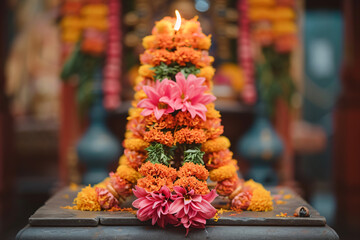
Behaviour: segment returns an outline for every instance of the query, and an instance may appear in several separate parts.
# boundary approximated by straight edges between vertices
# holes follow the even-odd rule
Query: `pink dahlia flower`
[[[134,195],[138,198],[131,204],[136,208],[138,208],[137,214],[137,218],[142,221],[146,221],[147,220],[152,219],[152,226],[156,223],[163,228],[168,224],[177,224],[178,221],[173,215],[169,214],[169,208],[171,200],[171,193],[169,189],[164,185],[159,191],[149,192],[142,188],[137,186],[134,187],[137,188],[133,190]]]
[[[207,109],[205,105],[211,103],[216,99],[214,95],[204,93],[207,89],[207,87],[203,85],[205,78],[198,78],[194,75],[190,74],[186,79],[184,75],[180,72],[175,75],[176,80],[176,84],[179,90],[177,92],[176,99],[174,103],[174,107],[176,110],[180,110],[184,112],[187,111],[190,113],[192,118],[193,118],[197,115],[205,121],[206,117],[205,112],[206,114]]]
[[[211,218],[215,216],[217,210],[210,203],[218,196],[214,189],[209,193],[205,195],[194,194],[194,189],[188,192],[182,187],[174,186],[174,190],[177,194],[172,196],[172,200],[175,200],[170,206],[169,210],[169,214],[175,214],[175,218],[176,217],[180,219],[179,225],[183,225],[186,229],[186,234],[187,236],[190,227],[201,228],[205,228],[206,220]]]
[[[174,110],[173,105],[175,96],[179,94],[176,85],[176,83],[167,79],[161,81],[156,81],[155,87],[147,86],[143,86],[143,89],[147,96],[147,98],[140,101],[137,106],[145,109],[140,113],[144,116],[152,115],[150,114],[154,113],[156,119],[160,119],[163,114],[172,113]]]

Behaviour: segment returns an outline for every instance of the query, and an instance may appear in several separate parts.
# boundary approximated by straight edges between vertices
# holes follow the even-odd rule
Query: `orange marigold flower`
[[[240,181],[237,175],[235,175],[231,178],[229,178],[224,180],[217,183],[216,188],[217,193],[222,196],[227,196],[231,194],[237,187],[239,185]]]
[[[207,109],[206,116],[206,118],[220,118],[221,116],[220,112],[216,110],[215,111],[215,107],[214,103],[209,103],[211,104],[206,105]]]
[[[145,49],[155,48],[156,44],[155,46],[155,42],[156,36],[152,35],[148,35],[150,36],[145,36],[142,41],[142,44]]]
[[[144,151],[149,145],[149,143],[139,138],[133,138],[129,139],[125,139],[123,142],[123,147],[131,150],[140,151]]]
[[[192,63],[197,66],[199,64],[201,57],[201,51],[196,50],[192,48],[186,47],[180,47],[172,54],[174,54],[173,61],[177,62],[179,65],[184,66],[187,64],[185,63]]]
[[[216,152],[222,150],[224,150],[230,147],[230,143],[229,139],[224,136],[222,136],[215,139],[209,140],[202,144],[202,146],[201,150],[205,152]]]
[[[205,122],[197,115],[196,114],[195,118],[192,118],[190,113],[188,111],[184,112],[181,111],[176,114],[175,119],[177,123],[177,125],[181,126],[185,126],[194,127],[200,126]]]
[[[176,118],[170,114],[164,115],[158,120],[155,118],[154,114],[150,114],[152,115],[149,115],[144,118],[145,124],[147,128],[152,128],[160,130],[163,129],[168,128],[166,129],[171,129],[175,128],[176,124]]]
[[[135,169],[136,170],[140,167],[145,160],[146,160],[147,156],[144,152],[133,151],[128,149],[125,149],[124,152],[125,157],[126,155],[127,161],[127,165]]]
[[[163,62],[168,65],[173,61],[174,57],[173,53],[168,51],[169,50],[163,49],[158,49],[150,51],[146,49],[145,54],[148,53],[152,55],[151,63],[156,66]]]
[[[213,181],[222,181],[228,178],[232,178],[236,173],[236,168],[233,164],[229,164],[229,165],[222,166],[218,168],[211,171],[210,172],[210,179]]]
[[[128,114],[130,115],[127,118],[127,120],[130,120],[135,118],[142,117],[141,113],[143,109],[138,108],[135,107],[129,108]]]
[[[101,209],[101,207],[97,199],[97,194],[95,190],[95,188],[93,188],[89,185],[81,190],[77,195],[77,196],[74,200],[74,204],[76,204],[77,205],[72,208],[74,209],[86,211],[100,211]]]
[[[204,161],[208,169],[213,169],[218,168],[222,166],[229,165],[227,164],[231,163],[233,154],[229,149],[225,149],[217,152],[206,153],[204,156]]]
[[[147,98],[147,97],[146,93],[142,90],[138,90],[140,91],[136,91],[134,95],[134,99],[137,101],[139,101],[143,99]]]
[[[186,127],[179,130],[174,133],[174,138],[176,143],[180,143],[181,144],[185,143],[190,144],[194,143],[199,144],[204,143],[206,140],[206,136],[203,130],[201,129],[190,129]]]
[[[221,120],[220,118],[217,118],[213,119],[207,119],[203,127],[205,130],[206,135],[207,139],[214,139],[218,137],[223,133],[224,129],[224,128],[221,124]]]
[[[207,80],[205,82],[210,88],[211,82],[212,84],[212,79],[215,73],[215,69],[211,66],[206,66],[202,68],[200,68],[200,72],[197,74],[195,75],[198,77],[203,77]]]
[[[174,38],[174,43],[178,48],[181,47],[191,47],[195,48],[196,46],[196,39],[197,37],[191,34],[181,33],[183,34],[176,34]]]
[[[172,146],[174,143],[174,139],[172,133],[169,131],[168,130],[165,134],[161,131],[154,129],[150,129],[150,131],[146,132],[144,136],[144,140],[149,143],[152,142],[157,142],[167,146]]]
[[[182,34],[191,34],[191,35],[195,33],[201,33],[202,30],[200,24],[201,23],[194,19],[190,19],[192,20],[185,21],[181,29],[182,30]]]
[[[116,173],[117,173],[118,176],[130,182],[135,183],[141,177],[140,173],[139,173],[134,169],[126,165],[120,165],[117,169]]]
[[[204,50],[208,50],[210,48],[211,44],[211,35],[207,36],[204,36],[197,39],[197,48]]]
[[[209,190],[206,182],[205,181],[201,181],[196,178],[192,176],[188,177],[183,177],[174,182],[174,186],[180,186],[184,188],[188,191],[194,190],[195,194],[199,194],[203,195],[209,193]]]
[[[138,180],[137,183],[138,186],[143,188],[147,191],[149,192],[156,191],[160,190],[161,187],[166,185],[167,181],[167,179],[163,178],[156,178],[152,176],[149,175],[145,177]]]
[[[139,173],[144,176],[148,176],[148,175],[156,177],[164,178],[168,178],[172,180],[172,181],[176,179],[177,177],[177,173],[176,169],[172,168],[173,167],[168,167],[162,164],[156,164],[149,162],[144,163],[139,170]]]
[[[156,22],[154,27],[152,31],[153,36],[154,35],[159,34],[167,34],[171,36],[173,36],[175,33],[174,27],[175,21],[175,19],[170,17],[166,17],[161,20]]]
[[[147,64],[143,64],[145,65],[140,66],[138,71],[139,75],[143,77],[147,77],[153,79],[154,75],[155,75],[154,70],[150,69],[154,66]]]
[[[127,156],[123,155],[119,158],[119,165],[127,165],[128,162],[126,157]]]
[[[271,195],[270,191],[267,191],[261,184],[261,187],[257,188],[255,188],[252,192],[252,196],[250,204],[247,210],[254,211],[269,211],[273,210],[273,204]]]
[[[173,37],[167,34],[158,34],[156,37],[156,42],[155,44],[157,48],[169,49],[173,49],[175,46],[175,44],[173,40]],[[175,37],[176,39],[176,34]]]
[[[207,180],[209,173],[207,169],[203,165],[195,164],[191,162],[186,162],[178,171],[178,176],[179,178],[186,177],[195,176],[197,179],[202,180]]]

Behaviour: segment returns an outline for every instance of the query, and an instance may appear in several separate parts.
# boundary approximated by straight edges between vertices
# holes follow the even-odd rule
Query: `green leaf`
[[[169,166],[171,162],[171,161],[174,157],[174,151],[176,147],[176,146],[169,147],[161,144],[159,143],[153,143],[147,148],[146,149],[148,153],[148,156],[146,160],[146,161],[150,161],[152,163],[158,163],[163,164]]]
[[[203,158],[203,157],[205,153],[201,151],[199,147],[196,147],[192,149],[188,149],[184,151],[184,159],[183,163],[189,162],[193,162],[195,164],[199,164],[204,165]]]
[[[188,63],[184,66],[181,66],[177,63],[173,63],[169,65],[164,64],[166,63],[161,62],[160,65],[156,66],[152,68],[154,70],[155,74],[154,78],[159,80],[161,81],[166,78],[169,79],[175,80],[175,76],[178,72],[182,72],[186,78],[189,74],[193,74],[195,75],[199,73],[200,71],[195,65]]]

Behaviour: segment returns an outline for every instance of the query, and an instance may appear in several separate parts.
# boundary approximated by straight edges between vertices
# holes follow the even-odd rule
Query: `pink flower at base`
[[[169,214],[175,214],[175,217],[180,219],[180,222],[176,225],[183,225],[186,229],[186,236],[188,233],[190,227],[199,228],[205,228],[206,220],[211,218],[215,216],[217,210],[210,203],[218,196],[215,190],[213,190],[209,193],[205,195],[194,194],[194,189],[188,192],[182,187],[174,186],[174,190],[177,194],[172,196],[172,200],[175,200],[170,206],[169,210]]]
[[[175,102],[174,103],[174,107],[176,110],[180,110],[184,112],[188,111],[193,119],[197,115],[205,121],[207,116],[205,114],[207,110],[206,105],[214,101],[216,97],[210,94],[206,94],[207,87],[203,85],[205,78],[199,78],[192,74],[188,75],[187,80],[184,75],[180,72],[175,75],[176,80],[176,84],[179,90],[177,93]]]
[[[143,86],[143,89],[147,96],[147,98],[140,101],[137,105],[137,107],[145,109],[140,113],[144,116],[147,116],[153,113],[158,121],[163,114],[168,114],[174,112],[174,108],[173,105],[175,96],[178,95],[178,90],[176,86],[176,83],[167,79],[161,81],[156,81],[155,87],[147,86]]]
[[[231,208],[236,211],[247,210],[251,202],[252,194],[250,191],[245,191],[241,192],[232,199],[231,204]]]
[[[171,214],[169,214],[169,208],[171,200],[171,193],[168,187],[164,186],[158,191],[150,192],[150,193],[141,187],[135,186],[135,189],[133,191],[134,195],[138,198],[131,204],[138,209],[137,213],[137,217],[140,221],[144,221],[152,219],[152,226],[156,223],[163,228],[168,224],[172,224],[173,225],[178,223],[178,220]]]
[[[95,190],[97,194],[98,201],[102,209],[109,209],[113,207],[118,206],[119,202],[113,195],[110,191],[104,188],[100,188],[96,187]]]

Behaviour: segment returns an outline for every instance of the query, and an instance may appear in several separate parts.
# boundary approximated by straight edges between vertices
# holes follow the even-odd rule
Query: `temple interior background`
[[[120,144],[125,133],[127,112],[135,92],[132,87],[140,64],[139,56],[143,51],[142,38],[150,33],[154,22],[165,16],[173,16],[176,8],[186,20],[198,15],[204,33],[213,35],[210,53],[215,59],[214,93],[217,98],[215,107],[221,112],[224,134],[232,141],[231,149],[239,163],[241,173],[246,179],[251,178],[268,186],[282,185],[292,188],[322,214],[327,219],[327,223],[337,231],[341,239],[355,239],[360,233],[360,173],[360,124],[360,48],[358,44],[360,37],[359,16],[360,2],[355,0],[294,0],[292,5],[295,30],[286,26],[282,30],[295,31],[294,35],[276,44],[276,49],[266,48],[269,65],[256,64],[256,58],[253,68],[273,67],[276,80],[276,68],[284,65],[289,72],[289,79],[281,78],[294,89],[290,97],[276,88],[261,81],[269,75],[254,74],[254,85],[265,97],[260,101],[254,102],[247,87],[249,83],[244,74],[247,70],[244,64],[241,17],[237,0],[135,0],[122,2],[121,15],[121,66],[119,80],[121,88],[115,93],[117,97],[116,107],[107,110],[107,125]],[[82,184],[82,176],[87,171],[86,165],[77,158],[76,144],[89,126],[88,108],[91,103],[91,92],[87,83],[63,82],[60,75],[67,46],[66,25],[62,20],[61,7],[63,0],[5,0],[0,2],[0,226],[0,239],[13,239],[17,232],[27,224],[28,217],[59,189],[70,184]],[[258,23],[251,26],[259,41],[267,41],[266,23]],[[259,154],[252,160],[243,143],[253,140],[259,145]],[[280,147],[274,145],[273,152],[262,151],[261,142],[268,140],[281,145],[282,153],[274,154]],[[259,120],[264,118],[264,105],[270,107],[264,123]],[[107,166],[109,170],[116,168],[117,159]],[[290,53],[284,54],[281,50],[293,46]],[[260,131],[264,124],[272,131]]]

